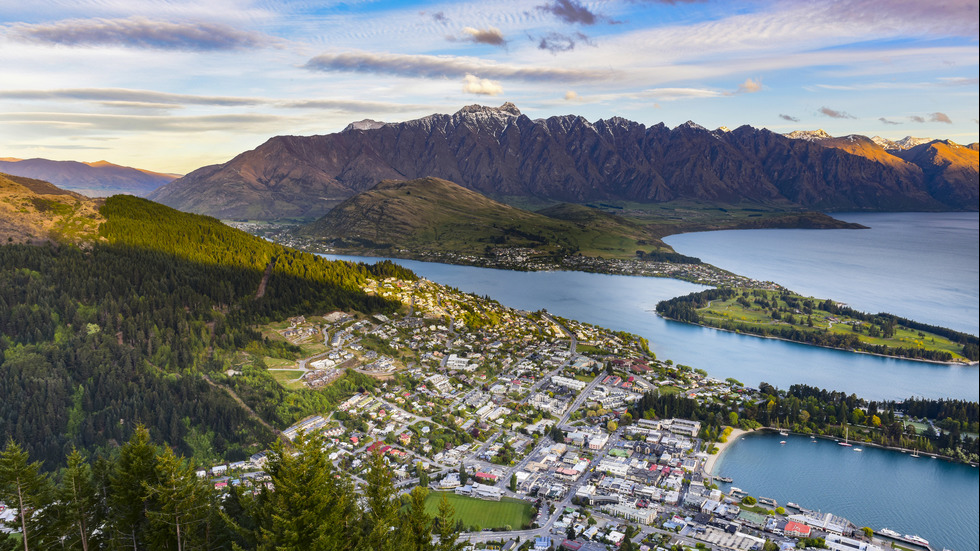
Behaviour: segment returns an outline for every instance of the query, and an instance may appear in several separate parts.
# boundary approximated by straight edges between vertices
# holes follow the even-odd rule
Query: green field
[[[479,529],[509,526],[516,530],[530,523],[532,512],[531,504],[518,499],[504,497],[498,502],[457,495],[451,492],[431,492],[426,498],[426,513],[434,517],[438,515],[438,507],[443,494],[454,508],[456,518],[462,521],[467,529],[479,527]]]
[[[765,334],[765,330],[791,327],[803,331],[855,336],[861,343],[872,346],[880,345],[891,348],[907,348],[948,352],[954,361],[965,361],[962,344],[953,342],[948,338],[925,331],[916,330],[897,325],[886,332],[882,326],[854,319],[845,315],[828,312],[820,307],[822,300],[793,294],[756,290],[739,293],[727,300],[713,300],[707,308],[697,309],[703,324],[727,329],[731,324],[744,324],[750,332],[759,332]],[[782,298],[786,296],[790,296],[790,304]],[[774,310],[779,312],[778,318],[773,315]],[[806,303],[806,312],[801,310]]]

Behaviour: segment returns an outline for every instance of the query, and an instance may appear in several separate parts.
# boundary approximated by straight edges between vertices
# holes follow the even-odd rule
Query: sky
[[[710,129],[748,125],[781,133],[822,128],[833,135],[859,134],[897,139],[907,136],[949,139],[962,144],[977,142],[980,57],[978,0],[607,0],[467,0],[443,2],[395,1],[227,0],[0,0],[0,157],[112,162],[155,171],[183,174],[206,165],[221,163],[278,135],[328,134],[362,119],[395,122],[455,111],[469,104],[498,105],[511,101],[531,119],[574,113],[591,121],[618,116],[650,126],[662,122],[671,128],[690,120]]]

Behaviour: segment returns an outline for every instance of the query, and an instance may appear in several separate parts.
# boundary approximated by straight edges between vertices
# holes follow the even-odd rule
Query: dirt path
[[[281,432],[273,427],[263,419],[235,393],[232,389],[220,384],[214,382],[206,375],[204,375],[204,380],[213,387],[223,390],[229,394],[240,406],[243,409],[254,419],[269,430],[278,437],[281,437]]]
[[[270,261],[266,267],[255,296],[254,298],[258,299],[263,297],[266,291],[267,285],[269,280],[276,261],[274,256]]]

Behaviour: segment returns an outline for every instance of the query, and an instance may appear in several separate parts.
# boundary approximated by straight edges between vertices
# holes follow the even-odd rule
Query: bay
[[[947,327],[977,335],[980,328],[980,216],[975,213],[833,213],[835,218],[868,226],[869,230],[743,230],[691,233],[670,236],[664,240],[682,254],[700,257],[704,261],[745,276],[776,282],[803,295],[838,300],[866,313],[886,312],[926,323]]]
[[[765,382],[785,389],[792,384],[801,383],[854,394],[871,399],[902,399],[914,396],[930,398],[954,398],[975,401],[980,397],[980,375],[976,367],[953,366],[871,356],[731,333],[665,320],[656,315],[655,306],[659,301],[700,290],[706,287],[672,279],[622,276],[576,272],[521,272],[405,260],[391,259],[428,279],[479,295],[487,295],[508,306],[528,310],[544,309],[561,316],[640,335],[648,339],[652,350],[658,357],[705,370],[712,376],[723,379],[733,377],[750,386]],[[372,263],[381,259],[375,258],[326,255],[327,257]]]
[[[875,529],[888,528],[906,534],[917,534],[927,539],[934,549],[973,550],[980,548],[980,532],[977,521],[980,498],[980,475],[977,468],[922,456],[917,458],[896,451],[864,447],[862,452],[836,445],[835,441],[819,439],[812,443],[808,437],[799,435],[781,437],[772,433],[744,435],[724,450],[714,466],[713,474],[732,477],[732,484],[719,484],[724,492],[734,485],[754,496],[772,498],[785,507],[786,502],[795,502],[806,508],[843,516],[859,526],[869,526]]]

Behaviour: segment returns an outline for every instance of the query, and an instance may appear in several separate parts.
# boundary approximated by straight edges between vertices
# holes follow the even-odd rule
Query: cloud
[[[574,91],[570,90],[565,93],[564,98],[567,101],[577,101],[581,100],[581,97]]]
[[[550,67],[508,65],[467,57],[399,54],[354,51],[334,54],[323,54],[313,57],[303,67],[316,71],[342,71],[392,75],[413,78],[431,78],[435,77],[462,78],[468,75],[479,74],[485,78],[510,79],[529,81],[546,81],[573,82],[606,80],[616,75],[611,71],[597,71],[585,69],[569,69]]]
[[[784,114],[779,114],[779,117],[784,120],[792,122],[799,122],[800,120],[799,118]]]
[[[464,27],[463,32],[468,35],[467,40],[476,43],[486,44],[500,46],[506,45],[506,41],[502,33],[499,29],[492,27],[485,29],[478,29],[470,27]]]
[[[464,78],[462,91],[466,93],[481,95],[495,96],[501,94],[503,90],[502,86],[497,82],[483,78],[483,79],[467,73]]]
[[[278,45],[278,40],[260,33],[239,30],[222,24],[199,22],[175,22],[138,17],[122,19],[75,19],[46,24],[18,24],[11,28],[10,36],[24,41],[47,44],[71,46],[118,46],[148,49],[200,51],[239,50]]]
[[[78,88],[76,89],[37,90],[0,90],[0,98],[4,98],[24,100],[42,100],[61,99],[106,102],[112,102],[117,104],[128,103],[137,105],[142,104],[233,106],[243,106],[264,104],[266,100],[254,98],[219,96],[202,96],[141,90],[113,88]]]
[[[586,7],[573,0],[555,0],[550,3],[537,6],[537,9],[543,11],[550,13],[567,23],[573,24],[592,25],[596,23],[601,17],[591,11]]]
[[[319,109],[334,110],[355,113],[375,113],[382,112],[389,113],[410,112],[422,110],[431,110],[432,106],[417,104],[407,104],[341,99],[313,99],[311,100],[298,100],[277,102],[276,105],[287,108],[306,109]]]
[[[89,130],[131,132],[151,131],[160,132],[180,132],[233,131],[240,132],[246,129],[250,131],[273,130],[297,122],[273,115],[253,114],[234,114],[178,117],[169,115],[158,116],[117,115],[67,113],[0,113],[0,122],[15,124],[39,126],[47,126],[77,130]]]
[[[431,18],[435,21],[442,23],[448,23],[448,19],[442,11],[439,11],[431,14]]]
[[[913,122],[919,123],[923,123],[925,122],[925,118],[921,116],[913,115],[908,118]]]
[[[748,77],[744,82],[738,85],[737,93],[755,93],[761,91],[762,87],[761,81],[755,81]]]
[[[892,121],[884,117],[880,117],[878,120],[884,124],[889,125],[897,125],[901,124],[900,122]]]
[[[929,120],[932,122],[940,122],[948,124],[952,124],[952,122],[948,115],[941,112],[931,113]]]
[[[541,37],[538,46],[539,49],[550,51],[553,54],[570,51],[574,49],[575,45],[574,39],[570,36],[555,32],[552,32],[545,36]]]
[[[857,118],[844,111],[839,111],[826,107],[821,107],[818,111],[822,114],[832,118],[843,119],[852,119]]]

